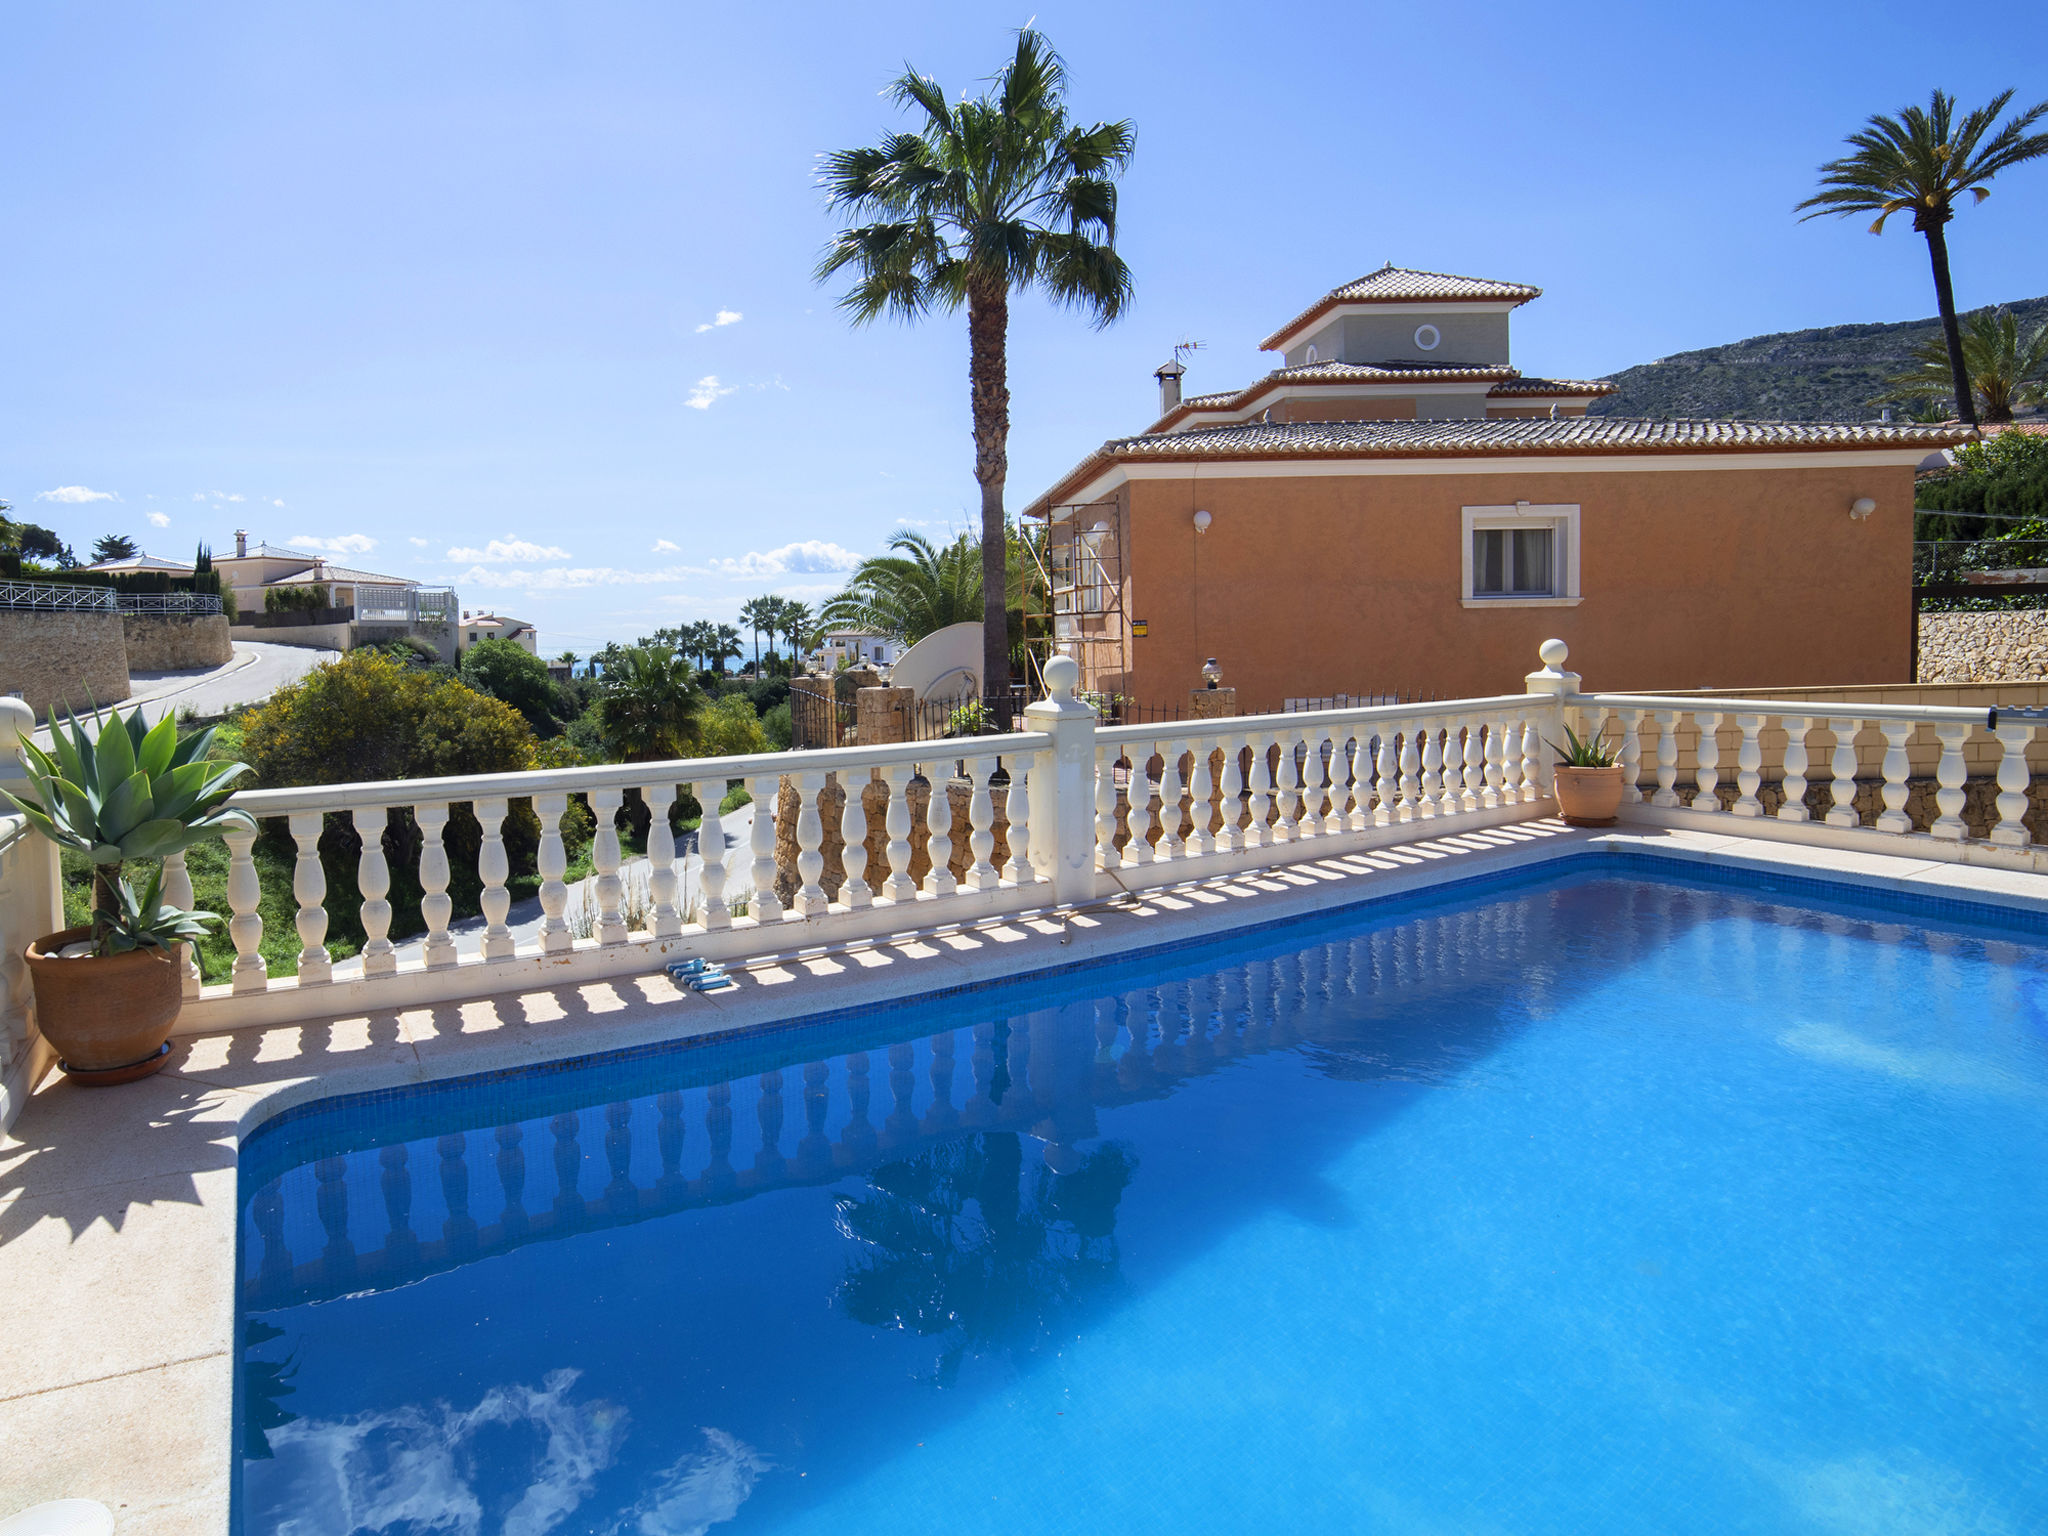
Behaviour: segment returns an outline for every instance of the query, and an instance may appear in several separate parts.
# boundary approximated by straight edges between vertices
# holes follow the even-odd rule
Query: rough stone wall
[[[59,612],[0,610],[0,694],[19,692],[39,718],[47,718],[52,704],[84,710],[91,703],[104,705],[125,700],[131,695],[122,615],[109,610]]]
[[[2048,609],[1924,613],[1920,616],[1918,682],[2028,681],[2048,678]]]
[[[225,665],[233,657],[228,621],[224,615],[179,615],[133,613],[121,615],[129,673],[209,668]]]

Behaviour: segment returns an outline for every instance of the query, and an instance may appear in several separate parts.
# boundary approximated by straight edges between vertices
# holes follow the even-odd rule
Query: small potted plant
[[[1569,726],[1565,728],[1569,749],[1550,744],[1559,755],[1554,771],[1554,791],[1560,815],[1567,823],[1578,827],[1615,825],[1625,787],[1620,743],[1608,743],[1599,731],[1582,741]]]
[[[69,1077],[86,1084],[111,1084],[147,1076],[162,1066],[182,1000],[180,945],[202,935],[216,915],[167,906],[161,901],[162,859],[227,830],[254,826],[247,812],[225,805],[246,765],[210,762],[212,729],[181,737],[171,714],[146,730],[139,709],[125,718],[111,712],[93,741],[74,716],[67,731],[53,726],[49,751],[23,737],[17,749],[30,786],[22,793],[0,792],[58,847],[84,854],[93,864],[93,922],[36,939],[24,953],[36,996],[38,1023]],[[139,893],[122,869],[136,860],[156,861]]]

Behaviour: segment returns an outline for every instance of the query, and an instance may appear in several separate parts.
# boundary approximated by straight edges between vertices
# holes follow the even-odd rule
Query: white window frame
[[[1461,528],[1462,603],[1465,608],[1526,607],[1576,607],[1583,601],[1580,583],[1580,506],[1576,504],[1542,504],[1520,501],[1511,504],[1462,507]],[[1476,594],[1473,558],[1474,535],[1477,531],[1526,529],[1548,525],[1553,531],[1553,572],[1562,589],[1550,596]]]

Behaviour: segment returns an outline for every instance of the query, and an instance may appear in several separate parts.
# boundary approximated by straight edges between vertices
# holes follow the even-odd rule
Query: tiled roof
[[[1117,462],[1243,460],[1659,455],[1690,453],[1832,451],[1863,449],[1935,450],[1971,439],[1970,430],[1951,425],[1697,420],[1662,421],[1630,418],[1574,416],[1544,419],[1461,419],[1430,421],[1323,421],[1280,423],[1249,422],[1112,439],[1058,481],[1033,509],[1057,503],[1058,496]]]
[[[1489,392],[1490,397],[1538,396],[1579,396],[1594,398],[1616,393],[1617,386],[1604,380],[1574,380],[1519,377],[1496,384]]]
[[[314,559],[303,569],[273,579],[266,585],[288,585],[306,578],[323,582],[344,582],[388,585],[406,587],[419,585],[416,580],[341,566]]]
[[[1327,310],[1343,304],[1370,303],[1455,303],[1494,302],[1523,303],[1540,296],[1542,290],[1529,285],[1395,267],[1391,264],[1331,291],[1261,343],[1261,349],[1276,349],[1292,333]]]
[[[95,572],[127,572],[160,571],[190,574],[194,568],[191,562],[185,562],[144,554],[139,554],[128,558],[98,562],[85,568]]]
[[[1410,384],[1455,383],[1489,384],[1519,378],[1518,371],[1507,365],[1449,365],[1400,361],[1369,365],[1324,361],[1273,370],[1241,390],[1188,397],[1158,421],[1155,428],[1179,421],[1196,412],[1244,408],[1261,395],[1285,385],[1326,383],[1353,384]]]

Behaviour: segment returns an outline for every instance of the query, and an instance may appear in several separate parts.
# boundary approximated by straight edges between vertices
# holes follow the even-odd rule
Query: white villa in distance
[[[465,650],[483,640],[504,639],[520,646],[530,654],[538,654],[538,633],[533,625],[507,616],[483,611],[473,613],[464,610],[458,636],[458,650]]]
[[[885,669],[893,666],[906,647],[896,638],[869,631],[852,629],[827,630],[820,648],[812,654],[812,659],[825,671],[837,670],[842,664],[851,667],[871,667]]]

